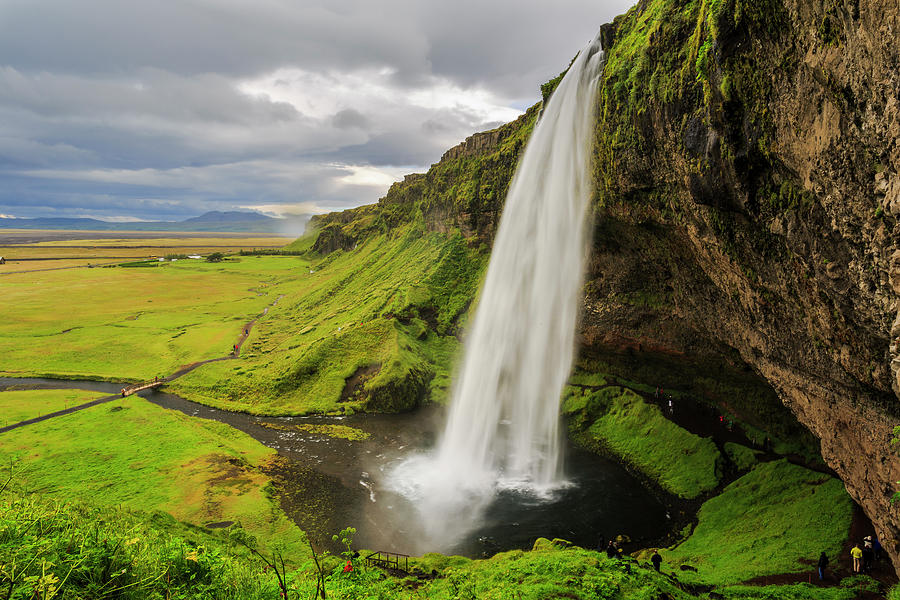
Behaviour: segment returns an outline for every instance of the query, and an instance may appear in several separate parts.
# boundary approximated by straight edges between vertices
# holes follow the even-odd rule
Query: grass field
[[[75,389],[71,390],[34,390],[6,391],[0,392],[0,428],[14,423],[34,418],[77,405],[86,403],[109,394]]]
[[[673,550],[660,552],[666,562],[673,565],[688,564],[698,569],[696,574],[678,572],[680,576],[714,584],[728,584],[746,581],[758,576],[807,571],[811,571],[820,553],[825,550],[833,564],[842,551],[849,531],[852,515],[852,502],[840,480],[780,460],[759,465],[724,489],[723,493],[705,502],[698,515],[698,523],[691,536]]]
[[[456,337],[458,321],[464,318],[477,288],[487,255],[469,248],[460,237],[423,233],[409,227],[389,236],[375,237],[351,252],[338,251],[313,261],[297,280],[276,288],[287,297],[260,322],[245,346],[239,363],[227,362],[207,365],[174,382],[173,389],[186,397],[223,408],[266,414],[322,412],[343,408],[385,410],[409,408],[421,398],[445,400],[459,343]],[[360,370],[368,369],[354,396],[339,404],[347,380]],[[299,240],[299,249],[312,240]]]
[[[461,237],[429,233],[408,225],[393,234],[375,237],[351,252],[338,251],[325,256],[309,253],[302,256],[242,256],[220,263],[186,260],[144,268],[101,268],[22,273],[4,280],[5,301],[14,309],[16,317],[0,324],[0,375],[138,380],[171,374],[181,365],[226,355],[247,321],[260,317],[243,348],[240,360],[206,365],[173,384],[174,390],[188,398],[216,406],[265,414],[333,411],[338,408],[396,410],[411,407],[425,396],[441,402],[446,396],[459,343],[456,335],[477,289],[487,256],[482,250],[469,248]],[[339,402],[347,380],[359,370],[365,371],[346,403]],[[308,250],[314,238],[310,235],[289,247],[294,250]]]
[[[597,445],[635,467],[655,480],[666,490],[683,498],[691,499],[715,488],[719,482],[719,467],[720,453],[712,440],[692,434],[665,418],[657,406],[646,403],[633,391],[617,387],[608,387],[595,391],[570,388],[563,409],[570,419],[570,432],[574,440],[588,449],[595,449]]]
[[[226,355],[245,324],[275,300],[271,290],[279,282],[295,279],[308,263],[292,257],[269,257],[222,263],[181,261],[154,268],[116,268],[68,270],[21,274],[4,280],[4,301],[16,317],[0,322],[0,355],[4,356],[0,374],[9,376],[50,375],[61,377],[136,380],[169,374],[183,364]]]
[[[218,234],[214,237],[182,234],[177,237],[160,233],[158,237],[129,237],[126,233],[119,237],[72,239],[33,242],[25,244],[4,244],[4,231],[0,231],[0,255],[6,259],[6,264],[0,266],[0,274],[17,273],[41,269],[54,269],[92,265],[104,265],[149,258],[161,258],[172,255],[207,255],[214,252],[228,253],[257,248],[277,248],[289,243],[293,238],[257,235],[251,236],[234,236],[227,234]],[[39,239],[41,232],[32,232]],[[94,232],[83,232],[87,236]]]
[[[217,422],[191,418],[178,412],[162,409],[137,396],[123,399],[4,433],[0,439],[0,464],[13,466],[15,484],[28,490],[63,499],[84,499],[99,505],[112,506],[120,504],[146,511],[162,510],[181,520],[199,525],[212,522],[234,521],[262,539],[281,543],[299,552],[303,539],[302,534],[265,493],[269,479],[257,468],[271,460],[276,453],[238,430]],[[12,405],[21,400],[23,392],[0,392],[0,406]]]

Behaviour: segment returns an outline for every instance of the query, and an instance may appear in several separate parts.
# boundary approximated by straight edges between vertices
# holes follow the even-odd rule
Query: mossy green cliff
[[[618,365],[652,359],[689,374],[705,363],[714,378],[749,367],[768,381],[782,402],[821,440],[822,455],[869,514],[897,564],[900,517],[888,499],[900,468],[886,441],[898,417],[896,348],[892,341],[899,287],[895,288],[900,115],[897,100],[899,51],[895,36],[900,7],[863,0],[848,2],[709,0],[646,0],[604,29],[608,60],[600,92],[597,127],[597,231],[587,287],[583,355]],[[754,413],[753,403],[744,400],[735,412]],[[741,398],[719,397],[728,406]]]

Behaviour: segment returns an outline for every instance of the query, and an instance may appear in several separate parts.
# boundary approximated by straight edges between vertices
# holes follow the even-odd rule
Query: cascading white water
[[[446,428],[434,455],[407,460],[391,473],[391,487],[415,501],[423,519],[426,543],[431,548],[447,548],[478,523],[480,514],[499,488],[515,487],[542,494],[562,484],[560,461],[559,398],[571,368],[585,254],[585,219],[590,194],[590,159],[596,90],[603,57],[596,39],[581,51],[543,110],[509,188],[486,277],[473,322],[465,343],[463,362],[454,387]]]

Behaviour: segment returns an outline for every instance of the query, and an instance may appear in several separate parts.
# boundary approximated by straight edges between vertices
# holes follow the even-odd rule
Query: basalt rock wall
[[[589,275],[584,324],[586,344],[613,351],[626,339],[657,351],[697,356],[732,348],[774,387],[783,403],[821,440],[821,453],[873,521],[896,566],[900,568],[900,516],[890,500],[900,476],[900,460],[890,447],[891,429],[900,422],[900,315],[900,252],[897,247],[900,206],[900,5],[894,0],[677,1],[645,1],[603,29],[608,58],[598,106],[596,175],[598,227]],[[653,298],[641,304],[622,299]]]

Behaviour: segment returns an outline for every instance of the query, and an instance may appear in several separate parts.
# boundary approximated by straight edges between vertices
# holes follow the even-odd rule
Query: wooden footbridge
[[[149,389],[156,389],[163,385],[167,380],[158,378],[152,381],[143,383],[139,383],[124,387],[121,391],[121,397],[125,397]]]

